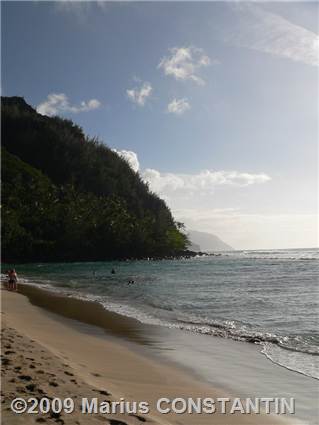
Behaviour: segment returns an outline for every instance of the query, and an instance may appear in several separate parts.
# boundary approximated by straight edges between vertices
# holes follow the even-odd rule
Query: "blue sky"
[[[318,4],[314,2],[302,3],[193,3],[49,2],[2,2],[2,91],[5,96],[19,95],[45,115],[57,114],[71,118],[91,136],[96,136],[126,157],[155,191],[165,198],[175,216],[190,228],[215,233],[237,249],[304,247],[318,245],[317,225],[318,61],[319,49],[317,16]]]

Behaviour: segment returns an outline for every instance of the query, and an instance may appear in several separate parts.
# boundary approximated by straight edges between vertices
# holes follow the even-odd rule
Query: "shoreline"
[[[5,329],[11,328],[24,337],[32,340],[31,346],[38,344],[46,351],[61,361],[67,362],[77,380],[83,381],[83,389],[87,384],[89,392],[90,387],[104,388],[116,398],[123,397],[127,400],[135,401],[140,400],[147,400],[151,407],[151,414],[145,415],[145,420],[165,424],[176,424],[180,423],[193,425],[206,424],[267,424],[272,425],[286,422],[285,418],[266,415],[242,414],[204,414],[198,415],[182,414],[178,415],[172,413],[165,415],[158,413],[154,407],[157,400],[161,397],[167,397],[171,399],[178,397],[188,398],[223,397],[228,396],[225,391],[204,383],[197,379],[193,375],[166,362],[160,362],[139,353],[120,343],[110,336],[96,332],[92,334],[93,326],[99,326],[95,323],[80,325],[75,317],[67,319],[45,311],[42,307],[31,304],[26,296],[1,290],[3,312],[2,317],[5,321]],[[123,335],[129,336],[134,343],[147,344],[151,342],[141,339],[141,335],[134,334],[130,325],[131,319],[122,321],[115,319],[115,314],[111,313],[107,317],[108,327],[112,329],[114,337],[123,339]],[[71,310],[92,315],[85,308],[79,309],[79,305],[88,307],[88,302],[62,297],[68,303],[73,306]],[[33,293],[43,301],[45,297],[37,288],[32,288]],[[77,326],[70,326],[67,320],[76,321]],[[63,375],[56,373],[56,380],[62,379]],[[133,423],[129,417],[124,423]],[[14,415],[9,412],[5,414],[9,417]],[[123,422],[125,417],[120,415]]]
[[[140,320],[136,317],[124,314],[111,309],[107,306],[102,305],[100,301],[92,299],[86,299],[84,294],[78,296],[77,293],[56,291],[54,287],[38,287],[34,284],[19,283],[21,293],[27,296],[30,302],[47,310],[65,317],[70,318],[102,328],[110,334],[122,338],[123,336],[129,341],[144,345],[152,345],[153,335],[159,324]],[[226,339],[242,344],[249,344],[259,351],[265,358],[273,364],[289,371],[317,381],[319,378],[275,361],[265,351],[263,341],[260,337],[248,337],[244,340],[237,339],[232,336]],[[121,326],[124,326],[124,332],[119,332],[120,329],[108,326],[109,321],[113,321]],[[70,303],[64,302],[71,297],[75,308],[70,311],[69,307]],[[85,317],[81,308],[82,302],[87,303],[87,307]],[[212,338],[226,338],[223,336],[215,335],[211,335]],[[177,327],[178,330],[184,332],[190,332],[186,329]],[[49,298],[53,301],[46,302]]]

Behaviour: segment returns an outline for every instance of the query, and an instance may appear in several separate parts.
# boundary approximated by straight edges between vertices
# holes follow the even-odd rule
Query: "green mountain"
[[[182,230],[182,225],[175,222],[170,211],[163,200],[151,192],[138,173],[134,172],[125,160],[99,141],[85,136],[81,128],[71,121],[57,117],[47,117],[39,114],[20,97],[1,97],[2,138],[2,256],[4,261],[79,261],[171,256],[178,255],[187,247],[187,239]]]

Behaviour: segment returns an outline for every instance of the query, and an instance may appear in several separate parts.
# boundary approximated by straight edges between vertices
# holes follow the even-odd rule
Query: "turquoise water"
[[[139,261],[82,263],[63,263],[18,265],[17,270],[21,279],[27,283],[57,291],[69,295],[97,301],[107,309],[135,318],[141,322],[179,329],[204,335],[208,338],[215,336],[253,343],[260,346],[260,350],[269,360],[290,370],[312,377],[319,378],[318,289],[319,263],[319,249],[303,250],[251,251],[234,251],[215,256],[200,257],[187,260]],[[111,274],[111,269],[115,269],[115,274]],[[134,280],[133,285],[127,282]]]

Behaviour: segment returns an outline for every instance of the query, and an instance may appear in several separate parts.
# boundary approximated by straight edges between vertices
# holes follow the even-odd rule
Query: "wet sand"
[[[147,423],[192,425],[211,424],[231,425],[266,424],[272,425],[283,423],[282,419],[268,415],[240,414],[160,414],[156,409],[156,401],[163,396],[172,399],[178,397],[186,398],[229,397],[225,391],[202,382],[193,375],[168,363],[158,361],[136,350],[131,350],[127,344],[118,342],[114,337],[125,338],[141,346],[152,343],[152,338],[147,338],[147,333],[156,328],[151,326],[136,326],[132,320],[106,311],[98,304],[60,296],[22,285],[19,289],[27,296],[2,290],[2,352],[3,356],[2,369],[3,423],[64,423],[68,424],[107,423],[114,425],[133,425],[143,422]],[[72,397],[76,402],[77,409],[73,414],[47,415],[14,414],[10,409],[10,402],[15,397],[25,397],[45,397]],[[83,397],[97,397],[108,402],[117,401],[122,397],[127,401],[148,401],[151,413],[134,415],[126,414],[81,414],[77,400]],[[108,337],[102,330],[108,331]]]

